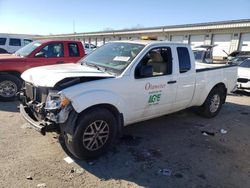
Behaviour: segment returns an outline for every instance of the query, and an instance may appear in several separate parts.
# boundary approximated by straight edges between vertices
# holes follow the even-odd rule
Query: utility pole
[[[75,32],[75,20],[73,18],[73,30],[74,38],[76,41]]]

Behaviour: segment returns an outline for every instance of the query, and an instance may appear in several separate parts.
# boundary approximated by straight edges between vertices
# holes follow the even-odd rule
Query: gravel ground
[[[123,137],[119,138],[113,148],[101,158],[95,161],[80,161],[75,159],[66,152],[59,136],[55,133],[49,133],[43,136],[31,128],[21,117],[17,109],[18,102],[7,103],[0,103],[0,126],[1,132],[0,141],[0,187],[99,187],[250,187],[250,97],[248,93],[240,93],[228,96],[227,101],[219,115],[212,119],[205,119],[188,110],[132,125],[125,128]],[[63,159],[69,156],[73,158],[73,162],[69,164]]]

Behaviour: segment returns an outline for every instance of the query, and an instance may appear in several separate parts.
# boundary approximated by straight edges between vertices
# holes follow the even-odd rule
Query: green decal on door
[[[151,94],[149,97],[148,103],[151,104],[156,104],[160,101],[161,93],[153,93],[155,94]]]

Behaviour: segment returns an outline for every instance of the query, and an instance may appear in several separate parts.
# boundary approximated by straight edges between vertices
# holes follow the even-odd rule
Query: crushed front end
[[[72,108],[70,101],[59,91],[53,88],[45,87],[34,87],[31,83],[25,82],[23,88],[19,94],[19,99],[21,102],[20,107],[20,111],[22,115],[35,129],[39,131],[44,135],[49,131],[55,131],[60,130],[59,124],[65,123],[67,119]]]

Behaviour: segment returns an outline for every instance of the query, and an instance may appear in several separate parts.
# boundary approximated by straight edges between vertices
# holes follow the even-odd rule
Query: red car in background
[[[16,93],[21,89],[22,81],[20,75],[27,69],[39,66],[56,64],[69,63],[75,63],[83,57],[85,56],[84,47],[80,41],[58,40],[39,40],[31,43],[20,49],[13,54],[1,54],[0,57],[0,101],[7,101],[15,99]]]

